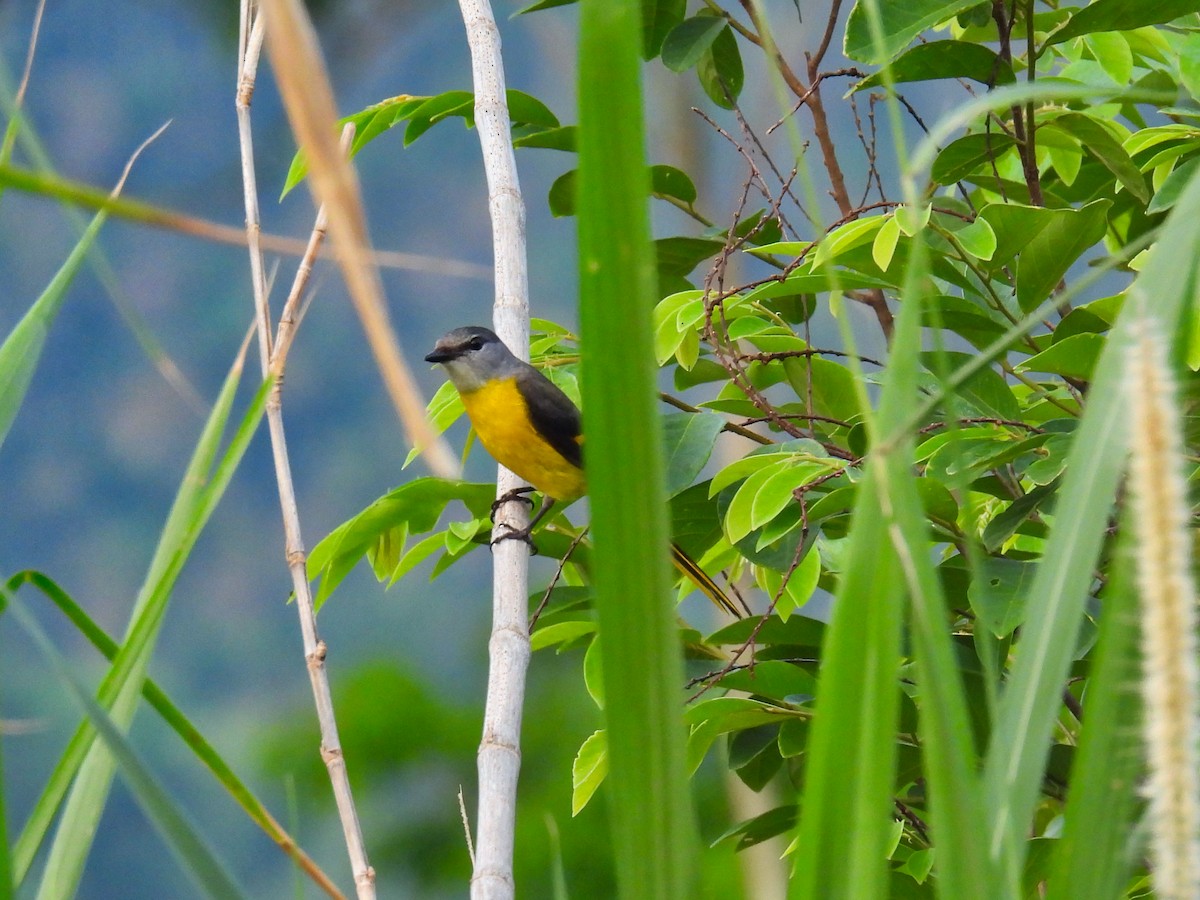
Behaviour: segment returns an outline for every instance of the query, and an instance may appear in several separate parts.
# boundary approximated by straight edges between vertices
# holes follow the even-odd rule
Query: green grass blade
[[[274,818],[262,803],[233,771],[216,750],[152,679],[145,679],[142,692],[144,699],[182,740],[253,821],[316,883],[331,896],[340,896],[337,887]],[[0,615],[6,609],[9,596],[27,584],[37,588],[110,663],[115,658],[121,646],[89,617],[85,610],[56,583],[44,574],[33,571],[24,571],[11,576],[0,591]]]
[[[849,538],[848,564],[837,594],[824,643],[796,845],[796,870],[789,897],[861,900],[884,896],[884,881],[895,759],[895,740],[899,702],[898,680],[903,576],[879,506],[879,471],[871,466],[862,483]]]
[[[22,403],[38,362],[45,338],[60,308],[68,288],[83,262],[106,218],[106,214],[102,212],[96,215],[66,260],[41,295],[0,346],[0,445],[1,447]]]
[[[610,763],[609,785],[618,881],[621,897],[670,900],[697,895],[695,826],[688,799],[682,712],[683,667],[676,632],[667,564],[668,531],[661,426],[657,416],[651,313],[655,280],[649,233],[640,77],[641,5],[633,0],[584,0],[581,7],[579,220],[584,409],[591,502],[596,604],[602,641],[601,658],[606,694]]]
[[[236,884],[204,840],[138,757],[118,726],[75,678],[46,635],[26,609],[14,598],[11,602],[11,609],[17,621],[33,640],[51,664],[59,681],[88,717],[116,762],[139,804],[191,875],[196,885],[206,896],[223,900],[246,896]]]
[[[1127,451],[1125,403],[1121,385],[1132,311],[1141,304],[1162,334],[1177,334],[1187,305],[1193,302],[1197,253],[1200,243],[1200,179],[1194,178],[1173,210],[1127,301],[1095,370],[1087,405],[1073,441],[1049,539],[1029,595],[1038,601],[1030,604],[1009,683],[1002,700],[984,772],[990,854],[1003,862],[1002,876],[1010,891],[1016,893],[1026,853],[1025,837],[1039,793],[1050,738],[1098,556]],[[1154,301],[1139,300],[1138,293]]]
[[[908,587],[910,637],[920,697],[919,731],[924,759],[923,770],[930,796],[930,820],[936,846],[937,890],[941,898],[985,897],[994,881],[990,874],[986,846],[982,839],[983,803],[977,771],[978,757],[972,741],[967,697],[946,623],[946,599],[929,550],[928,523],[912,472],[913,444],[911,432],[896,441],[880,462],[879,502]],[[879,410],[880,430],[902,428],[918,390],[917,377],[921,347],[921,287],[926,269],[926,245],[920,241],[914,243],[908,278],[896,324],[886,385]]]
[[[15,884],[13,878],[12,862],[7,827],[7,817],[4,800],[4,788],[2,742],[0,740],[0,900],[10,900],[14,895]]]
[[[127,729],[137,705],[145,673],[174,583],[198,536],[228,483],[261,417],[270,382],[260,388],[221,460],[209,473],[230,410],[241,371],[243,354],[239,354],[203,431],[168,518],[133,613],[133,621],[124,644],[100,687],[99,700],[119,726]],[[91,723],[84,722],[70,741],[17,843],[15,857],[18,880],[23,878],[69,784],[74,780],[50,854],[39,898],[70,896],[81,872],[110,785],[115,763],[105,747],[95,744]]]
[[[1071,785],[1064,814],[1065,823],[1047,893],[1050,900],[1090,900],[1097,897],[1115,897],[1121,895],[1135,859],[1129,846],[1138,807],[1137,787],[1143,764],[1141,736],[1138,726],[1141,714],[1140,694],[1139,613],[1133,582],[1134,563],[1124,528],[1112,568],[1114,577],[1105,593],[1100,632],[1084,700],[1084,724],[1071,776]]]

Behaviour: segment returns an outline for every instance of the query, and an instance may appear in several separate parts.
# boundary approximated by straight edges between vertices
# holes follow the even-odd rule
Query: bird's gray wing
[[[583,467],[582,450],[580,442],[582,426],[580,412],[571,399],[557,386],[535,368],[527,365],[517,377],[518,389],[526,403],[530,420],[537,432],[568,461],[579,468]]]

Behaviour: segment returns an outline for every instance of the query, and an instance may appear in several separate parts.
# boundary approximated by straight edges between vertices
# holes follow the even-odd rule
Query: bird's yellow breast
[[[496,460],[545,494],[557,500],[572,500],[585,493],[586,485],[583,471],[564,457],[538,433],[529,416],[527,404],[514,379],[493,379],[475,391],[460,393],[464,406],[481,443]]]

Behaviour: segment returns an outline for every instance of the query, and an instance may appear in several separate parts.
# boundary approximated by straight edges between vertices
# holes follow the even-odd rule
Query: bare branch
[[[375,897],[374,870],[370,867],[343,756],[326,667],[327,646],[317,633],[314,607],[306,570],[306,558],[285,436],[281,405],[281,380],[275,380],[266,407],[285,534],[285,556],[291,576],[303,640],[305,658],[314,697],[321,737],[321,755],[327,767],[343,830],[359,900],[371,900]],[[258,239],[260,224],[255,173],[250,110],[264,30],[262,14],[257,12],[255,0],[242,0],[236,103],[240,140],[247,232],[261,367],[264,375],[272,373],[272,338],[265,269]],[[282,355],[278,373],[282,374]]]

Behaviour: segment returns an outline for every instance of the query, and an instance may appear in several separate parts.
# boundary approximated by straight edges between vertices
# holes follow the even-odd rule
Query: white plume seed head
[[[1144,716],[1144,732],[1149,772],[1146,789],[1149,804],[1151,859],[1156,894],[1166,900],[1193,900],[1200,895],[1200,774],[1198,681],[1195,584],[1191,575],[1189,517],[1175,382],[1167,365],[1171,354],[1145,317],[1135,324],[1126,384],[1133,436],[1129,483],[1136,537],[1137,583],[1141,609]]]

